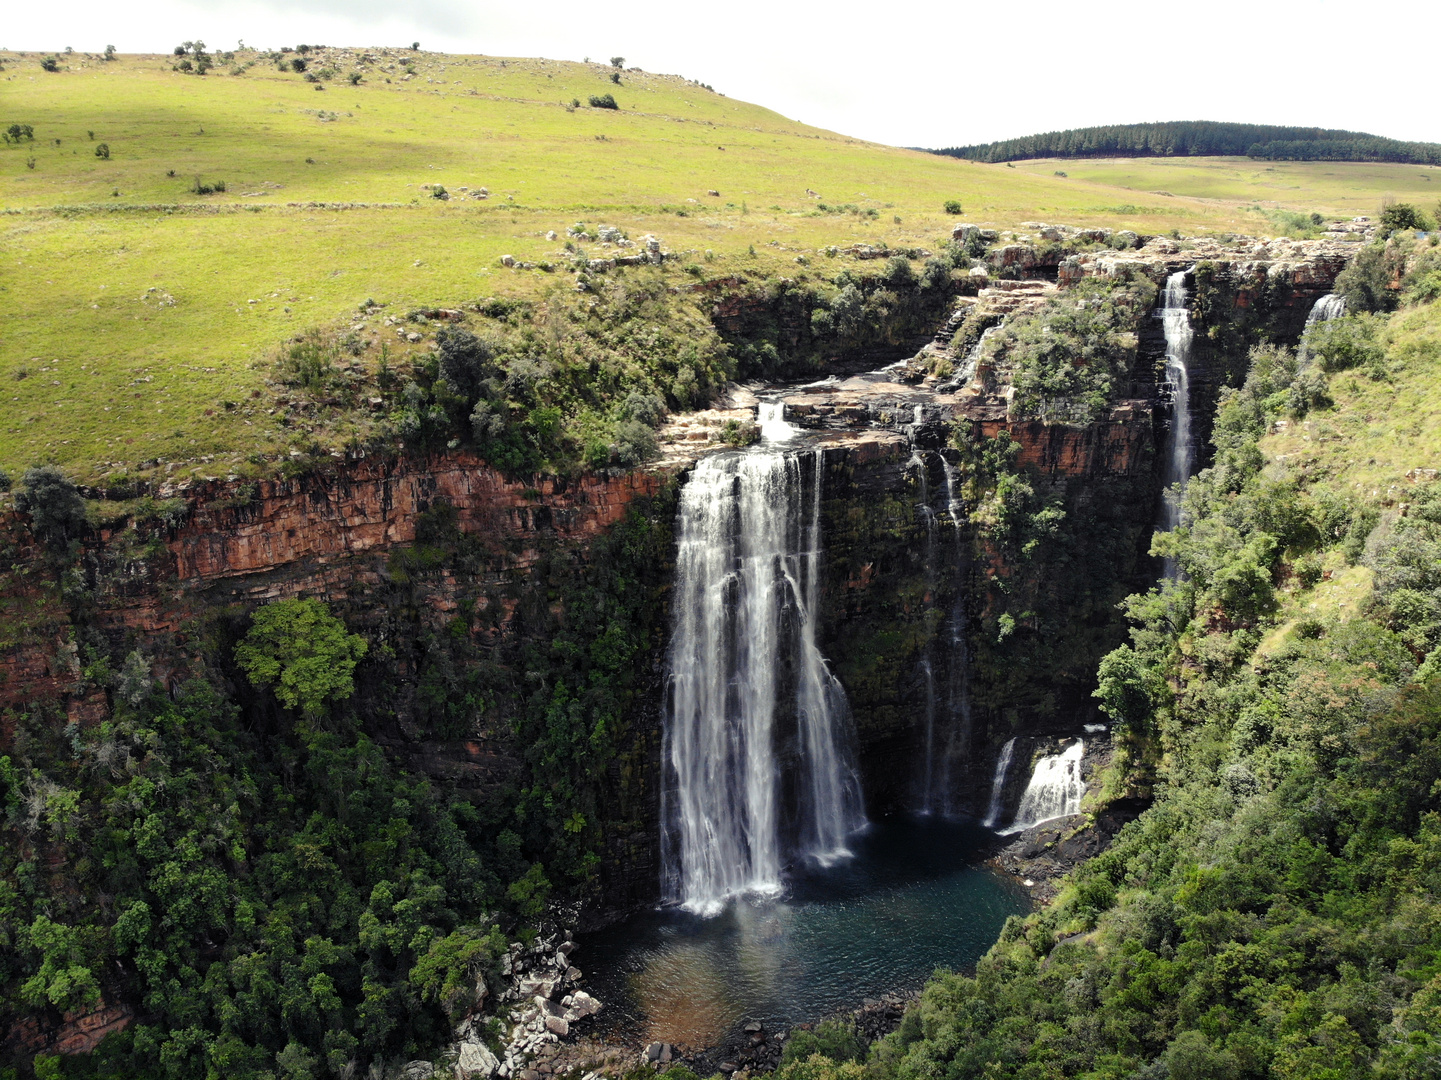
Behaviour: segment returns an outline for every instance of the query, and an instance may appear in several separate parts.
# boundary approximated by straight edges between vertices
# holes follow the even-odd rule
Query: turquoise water
[[[583,939],[579,961],[591,982],[591,991],[606,1004],[605,1023],[634,1035],[695,1048],[712,1045],[742,1024],[757,1019],[773,1030],[859,1006],[865,998],[918,988],[937,967],[966,970],[991,946],[1008,915],[1028,911],[1028,899],[1012,880],[980,864],[996,834],[973,825],[926,820],[894,820],[870,826],[852,845],[856,856],[831,867],[792,874],[781,898],[732,901],[720,915],[706,919],[673,909],[645,913]]]

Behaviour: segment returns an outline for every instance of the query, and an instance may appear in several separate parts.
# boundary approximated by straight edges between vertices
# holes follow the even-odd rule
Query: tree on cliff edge
[[[360,635],[347,634],[344,624],[332,614],[324,603],[315,599],[289,599],[270,603],[255,612],[250,630],[235,651],[236,661],[255,686],[272,689],[285,708],[299,709],[308,721],[322,716],[328,703],[347,699],[354,692],[353,671],[359,660],[364,657],[369,646]]]

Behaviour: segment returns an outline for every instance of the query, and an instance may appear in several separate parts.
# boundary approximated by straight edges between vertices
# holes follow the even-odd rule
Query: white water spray
[[[1346,312],[1346,303],[1343,297],[1332,294],[1325,294],[1316,300],[1308,315],[1298,348],[1298,362],[1305,363],[1309,349],[1309,338],[1315,324],[1344,316]]]
[[[1193,336],[1189,318],[1189,298],[1184,282],[1186,271],[1170,274],[1163,293],[1162,316],[1166,347],[1165,379],[1172,392],[1172,429],[1164,479],[1163,512],[1163,528],[1168,531],[1177,528],[1181,521],[1181,505],[1185,485],[1190,476],[1193,460],[1189,390],[1189,365]],[[1166,559],[1165,576],[1173,579],[1179,572],[1172,559]]]
[[[1084,753],[1084,741],[1079,739],[1059,754],[1045,757],[1038,760],[1021,800],[1015,819],[1005,832],[1011,833],[1019,832],[1046,821],[1079,813],[1085,789],[1081,766]]]
[[[1006,777],[1011,764],[1016,739],[1012,738],[1004,744],[997,762],[987,814],[982,826],[994,829],[1004,808],[1003,803]]]
[[[762,402],[757,405],[757,418],[761,436],[766,442],[784,442],[794,438],[800,430],[785,420],[785,402],[776,402],[770,403]]]
[[[800,855],[826,863],[847,855],[846,838],[864,824],[859,781],[852,758],[849,714],[844,694],[816,647],[814,618],[818,597],[822,456],[750,451],[703,458],[680,493],[676,587],[665,726],[662,852],[663,897],[698,913],[716,914],[728,898],[748,892],[778,894],[786,853],[782,851],[781,770],[774,745],[785,699],[793,692],[800,753],[796,778],[799,820],[793,823]],[[815,462],[807,507],[802,461]]]

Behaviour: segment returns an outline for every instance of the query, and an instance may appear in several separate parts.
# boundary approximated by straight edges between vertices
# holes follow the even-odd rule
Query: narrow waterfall
[[[1170,275],[1165,286],[1161,311],[1166,348],[1165,379],[1172,392],[1172,428],[1164,478],[1163,511],[1162,527],[1168,531],[1180,526],[1181,504],[1185,485],[1190,476],[1193,459],[1188,371],[1193,335],[1189,317],[1189,296],[1184,283],[1187,270]],[[1168,558],[1164,575],[1170,579],[1177,576],[1178,568]]]
[[[1044,757],[1038,760],[1023,795],[1014,820],[1004,832],[1011,833],[1022,831],[1049,820],[1079,813],[1085,789],[1081,766],[1084,753],[1084,741],[1078,739],[1060,754]]]
[[[919,813],[952,816],[958,812],[955,785],[957,771],[964,770],[970,737],[969,661],[965,582],[968,564],[955,468],[940,451],[924,455],[917,450],[908,464],[917,471],[920,490],[916,509],[926,529],[925,565],[928,608],[942,589],[941,571],[948,566],[953,577],[954,601],[918,664],[925,695],[924,746],[914,807]],[[944,491],[932,492],[929,480],[929,462],[939,462],[944,480]],[[950,540],[947,546],[939,540],[945,523],[949,524]],[[944,495],[944,513],[934,504]]]
[[[1006,779],[1012,760],[1016,739],[1012,738],[1004,744],[997,762],[987,814],[982,825],[987,828],[994,828],[1004,808],[1003,801]]]
[[[1346,303],[1343,297],[1328,293],[1317,299],[1308,314],[1298,347],[1298,361],[1303,363],[1307,359],[1309,338],[1314,324],[1343,316],[1346,312]]]
[[[1001,321],[983,331],[967,354],[959,376],[959,382],[962,386],[974,379],[976,374],[979,362],[983,355],[985,346],[989,338],[995,333],[1001,329],[1005,322],[1004,317]]]
[[[820,572],[820,500],[823,460],[821,455],[761,450],[711,455],[698,464],[680,494],[676,582],[665,717],[662,807],[662,884],[664,898],[706,915],[718,912],[728,898],[747,892],[778,893],[784,864],[791,853],[824,862],[847,855],[847,837],[864,823],[859,780],[854,766],[847,699],[816,646],[814,617]],[[776,746],[785,733],[794,701],[796,773],[785,778]],[[783,780],[794,782],[797,820],[782,822]],[[762,421],[788,427],[779,407]],[[786,849],[786,836],[794,836],[795,852]]]
[[[937,700],[933,659],[934,645],[932,641],[920,662],[925,691],[925,737],[920,788],[919,809],[922,814],[932,814],[935,810],[936,769],[935,765],[936,743]],[[918,451],[913,451],[908,467],[914,469],[918,478],[919,498],[916,509],[926,527],[926,543],[924,557],[927,597],[934,597],[937,586],[936,534],[937,528],[936,514],[930,504],[928,464]]]

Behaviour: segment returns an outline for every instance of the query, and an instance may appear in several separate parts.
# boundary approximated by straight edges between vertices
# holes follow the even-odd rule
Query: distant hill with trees
[[[1056,131],[990,143],[933,150],[937,154],[990,163],[1039,158],[1073,158],[1127,156],[1244,156],[1267,160],[1340,161],[1441,164],[1441,144],[1401,141],[1360,132],[1328,129],[1200,121],[1112,125]]]

